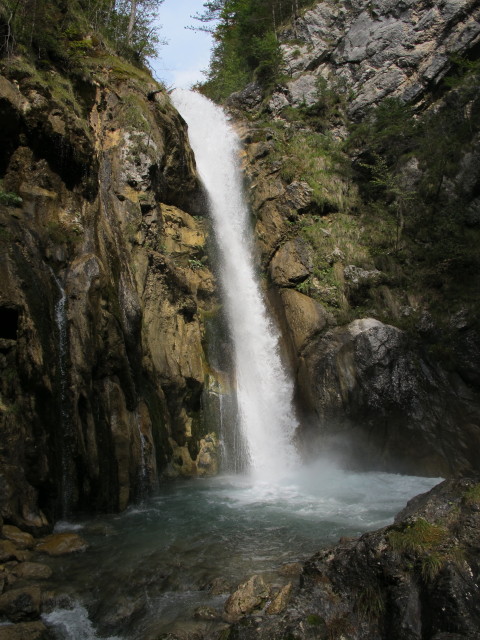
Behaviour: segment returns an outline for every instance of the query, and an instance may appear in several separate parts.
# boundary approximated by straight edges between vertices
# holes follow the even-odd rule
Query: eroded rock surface
[[[426,88],[436,85],[451,67],[453,55],[461,54],[480,40],[480,4],[471,0],[454,0],[433,4],[427,1],[391,2],[387,0],[368,2],[360,0],[347,5],[330,2],[319,3],[296,20],[292,28],[284,32],[282,49],[291,79],[286,84],[286,90],[274,95],[271,101],[272,110],[277,111],[286,104],[314,104],[322,90],[322,81],[333,81],[340,88],[347,88],[352,98],[349,102],[349,111],[352,116],[359,116],[368,107],[387,97],[398,97],[409,102],[422,99]]]
[[[311,343],[303,352],[299,362],[298,375],[304,389],[310,393],[307,400],[318,417],[319,447],[356,450],[353,460],[363,468],[394,469],[408,473],[428,473],[432,475],[449,475],[477,467],[472,445],[477,436],[474,426],[469,427],[464,405],[453,394],[447,376],[427,358],[402,330],[374,319],[363,319],[352,322],[349,326],[331,329]]]

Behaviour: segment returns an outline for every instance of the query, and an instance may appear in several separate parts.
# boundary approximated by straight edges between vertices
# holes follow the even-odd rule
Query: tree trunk
[[[135,24],[137,9],[137,0],[131,0],[130,12],[130,16],[127,31],[127,42],[130,47],[132,41],[132,37]]]

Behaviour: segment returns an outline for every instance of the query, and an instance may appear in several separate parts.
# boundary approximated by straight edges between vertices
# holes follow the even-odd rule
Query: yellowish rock
[[[262,576],[254,575],[245,582],[239,585],[235,592],[229,597],[225,605],[225,619],[229,622],[235,622],[244,616],[250,613],[254,610],[261,607],[269,595],[269,588]]]
[[[281,588],[272,600],[272,601],[266,610],[267,613],[273,615],[281,613],[284,611],[288,603],[291,593],[293,584],[289,583]]]
[[[50,578],[52,574],[52,569],[44,564],[33,562],[23,562],[13,567],[12,572],[15,577],[29,580],[46,579]]]
[[[49,535],[37,544],[36,550],[51,556],[61,556],[76,552],[85,551],[88,546],[87,542],[80,536],[74,533],[64,532],[66,533],[61,533]]]
[[[323,306],[311,298],[293,289],[282,289],[281,296],[285,315],[292,339],[297,352],[300,353],[310,339],[316,335],[326,327],[329,321],[329,316]]]
[[[10,525],[4,525],[2,532],[4,537],[9,540],[19,549],[29,549],[33,548],[34,544],[34,539],[32,535],[26,532],[22,531],[18,528],[14,526]]]
[[[0,640],[42,640],[47,637],[48,632],[46,626],[41,622],[38,621],[34,622],[28,622],[8,625],[0,627]]]

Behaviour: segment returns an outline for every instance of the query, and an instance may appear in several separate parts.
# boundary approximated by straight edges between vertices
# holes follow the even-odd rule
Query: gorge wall
[[[156,485],[158,474],[200,474],[216,472],[215,440],[201,410],[201,399],[212,377],[205,354],[205,319],[217,306],[215,279],[207,263],[208,222],[203,217],[205,204],[188,141],[186,126],[171,104],[167,93],[144,71],[93,45],[82,59],[82,73],[67,73],[54,65],[36,66],[21,55],[3,59],[0,82],[1,177],[0,232],[1,253],[0,334],[1,399],[0,410],[0,512],[4,519],[28,529],[43,529],[59,516],[81,510],[118,510]]]
[[[245,166],[249,179],[262,267],[268,272],[271,301],[287,338],[287,348],[296,380],[303,432],[308,452],[328,452],[357,467],[446,476],[479,469],[475,452],[480,444],[479,389],[475,363],[480,355],[478,316],[478,213],[480,177],[477,151],[480,117],[478,88],[479,2],[352,2],[339,4],[327,1],[314,5],[279,34],[284,63],[282,80],[267,93],[254,82],[226,102],[238,119],[247,114],[241,129],[246,145]]]

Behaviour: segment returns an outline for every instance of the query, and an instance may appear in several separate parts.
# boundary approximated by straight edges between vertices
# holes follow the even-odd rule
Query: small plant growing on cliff
[[[0,205],[9,206],[15,207],[21,205],[23,201],[19,195],[12,192],[8,192],[4,191],[2,187],[0,187]]]
[[[415,553],[417,554],[426,551],[431,551],[437,548],[446,540],[447,532],[444,528],[428,522],[421,517],[399,531],[393,530],[388,534],[388,539],[393,550],[399,552]]]
[[[430,582],[434,580],[434,579],[442,569],[444,567],[446,558],[443,554],[436,552],[427,554],[422,560],[421,563],[421,575],[425,582]]]
[[[464,499],[466,504],[471,506],[474,505],[480,505],[480,484],[477,484],[472,487],[468,489],[464,495]]]
[[[189,259],[188,261],[189,267],[193,270],[197,270],[203,268],[204,268],[205,265],[199,260],[197,259]]]
[[[301,293],[307,295],[310,293],[311,287],[311,282],[309,277],[296,285],[296,289]]]
[[[362,617],[370,621],[378,619],[383,613],[385,609],[385,604],[383,595],[379,587],[368,585],[359,595],[356,605],[357,610]]]
[[[438,525],[432,524],[420,518],[413,523],[409,524],[400,531],[390,531],[388,538],[393,550],[399,552],[410,553],[416,556],[420,573],[425,582],[431,582],[450,561],[460,566],[464,560],[464,553],[460,547],[449,544],[448,533],[446,529]]]

